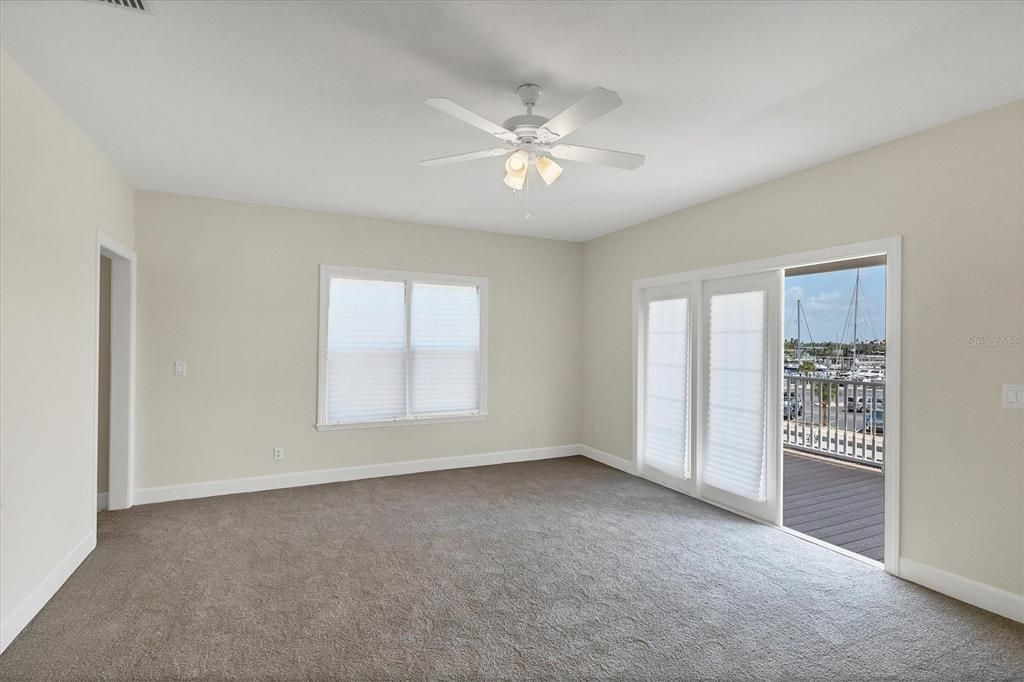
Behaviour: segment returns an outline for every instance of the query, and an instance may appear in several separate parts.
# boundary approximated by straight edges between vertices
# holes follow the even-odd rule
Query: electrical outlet
[[[285,457],[285,448],[281,447],[273,447],[273,460],[283,460]]]

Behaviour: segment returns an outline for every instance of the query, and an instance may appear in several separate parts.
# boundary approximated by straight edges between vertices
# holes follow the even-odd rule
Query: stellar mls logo
[[[968,346],[975,347],[997,347],[1002,346],[1019,347],[1024,346],[1024,335],[1016,334],[1018,335],[986,335],[968,336]]]

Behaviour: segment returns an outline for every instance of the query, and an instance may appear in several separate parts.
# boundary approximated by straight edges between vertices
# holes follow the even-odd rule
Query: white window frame
[[[321,264],[320,269],[320,304],[318,354],[317,431],[369,428],[388,426],[483,420],[487,417],[488,319],[488,279],[484,277],[338,266]],[[372,421],[344,422],[327,422],[327,347],[330,283],[333,278],[357,279],[404,283],[406,294],[405,298],[406,332],[406,353],[411,352],[411,295],[413,283],[419,283],[477,287],[479,297],[480,350],[479,359],[479,391],[478,410],[438,413],[418,415],[412,414],[409,407],[409,363],[406,361],[406,416]]]

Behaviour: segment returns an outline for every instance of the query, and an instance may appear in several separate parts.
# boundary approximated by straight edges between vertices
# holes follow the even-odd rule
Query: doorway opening
[[[110,365],[110,335],[111,329],[110,318],[111,296],[111,258],[101,254],[99,261],[99,355],[98,359],[97,464],[97,511],[109,508],[109,457],[110,435],[110,382],[111,378]]]
[[[784,292],[784,362],[781,425],[783,452],[783,526],[813,539],[877,562],[885,561],[885,492],[887,340],[886,335],[886,255],[880,255],[786,269]]]
[[[97,404],[96,415],[96,433],[97,509],[123,509],[132,505],[134,447],[135,347],[136,255],[133,251],[100,231],[97,236],[96,269],[97,372],[96,387]]]

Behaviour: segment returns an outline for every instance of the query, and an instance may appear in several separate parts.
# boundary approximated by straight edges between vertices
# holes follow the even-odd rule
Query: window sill
[[[395,426],[406,426],[422,424],[430,424],[456,422],[481,421],[487,418],[487,412],[475,412],[471,413],[454,414],[439,416],[428,416],[417,418],[404,418],[376,421],[327,424],[318,424],[314,427],[318,431],[349,430]]]

